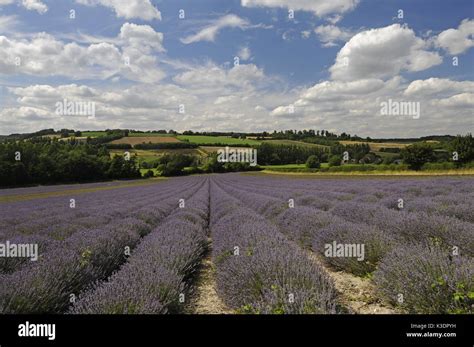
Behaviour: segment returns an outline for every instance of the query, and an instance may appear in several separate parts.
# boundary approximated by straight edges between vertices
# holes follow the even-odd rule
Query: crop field
[[[129,144],[133,146],[138,144],[147,143],[173,143],[180,142],[177,138],[168,136],[134,136],[130,137],[123,137],[119,139],[115,140],[109,143],[116,144]]]
[[[371,150],[374,151],[378,152],[382,148],[399,148],[401,149],[406,147],[410,145],[412,143],[408,143],[382,142],[373,142],[353,141],[339,141],[341,144],[346,145],[367,144],[369,145]]]
[[[329,148],[329,146],[322,145],[318,144],[305,142],[301,141],[287,140],[265,140],[264,143],[276,144],[285,145],[295,145],[307,147],[314,147]]]
[[[180,140],[184,140],[200,145],[220,144],[229,145],[237,145],[241,144],[250,145],[257,145],[261,142],[256,140],[250,139],[241,139],[223,136],[212,136],[190,135],[179,135],[176,137]]]
[[[82,136],[87,137],[96,137],[105,136],[106,134],[106,132],[104,131],[84,131],[83,133],[82,131]]]
[[[79,194],[80,185],[8,189],[2,191],[0,203],[0,245],[32,245],[30,257],[0,257],[0,313],[139,314],[192,313],[290,314],[399,313],[474,313],[474,182],[472,178],[453,177],[364,179],[354,178],[328,179],[290,179],[286,177],[230,174],[183,177],[153,181],[147,185],[99,183],[84,185],[85,192]],[[6,199],[29,194],[34,196],[26,200]]]

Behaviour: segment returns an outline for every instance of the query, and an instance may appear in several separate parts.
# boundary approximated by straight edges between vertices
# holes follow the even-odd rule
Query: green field
[[[239,139],[223,136],[212,136],[190,135],[180,135],[176,137],[180,140],[189,141],[190,143],[194,143],[200,145],[218,144],[231,145],[258,145],[262,142],[256,140],[246,139]]]

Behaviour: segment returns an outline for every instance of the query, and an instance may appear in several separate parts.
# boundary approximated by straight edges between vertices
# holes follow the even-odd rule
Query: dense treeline
[[[370,153],[370,147],[368,144],[364,143],[363,144],[345,145],[338,144],[331,147],[331,154],[334,155],[338,155],[342,156],[346,151],[348,153],[350,160],[355,160],[353,161],[358,162],[362,159],[368,154]]]
[[[207,159],[203,165],[201,165],[201,161],[195,156],[182,154],[166,154],[150,163],[143,162],[141,166],[146,169],[156,168],[162,176],[177,176],[193,174],[208,173],[221,173],[228,172],[251,171],[262,170],[258,167],[252,166],[248,163],[237,162],[235,163],[227,163],[219,162],[217,154],[213,153]],[[145,177],[150,177],[155,174],[150,170],[145,175]]]
[[[121,179],[140,178],[140,173],[134,159],[126,160],[121,156],[110,157],[106,147],[53,140],[37,139],[33,141],[17,141],[0,144],[0,186],[10,186],[34,184],[42,184],[92,181],[112,179]]]
[[[126,137],[129,133],[128,130],[108,130],[105,135],[97,137],[88,137],[87,140],[88,143],[94,145],[98,145],[103,144]]]
[[[405,148],[401,152],[401,156],[404,162],[409,165],[409,169],[418,170],[428,163],[447,163],[452,162],[456,167],[460,167],[474,161],[474,140],[471,133],[464,136],[457,136],[450,142],[441,146],[424,142],[416,143]]]
[[[125,150],[132,149],[132,145],[131,144],[123,143],[108,143],[104,146],[108,149],[118,149]]]
[[[260,146],[257,147],[258,151],[258,161],[259,165],[280,165],[296,163],[297,164],[305,163],[309,157],[313,155],[318,158],[321,163],[327,161],[329,152],[327,149],[319,147],[307,146],[294,145],[272,144],[263,142]]]

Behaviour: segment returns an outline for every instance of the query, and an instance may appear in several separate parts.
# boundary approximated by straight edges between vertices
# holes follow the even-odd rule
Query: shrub
[[[329,166],[340,166],[341,164],[341,160],[340,156],[336,155],[334,155],[329,158]]]
[[[320,168],[320,163],[318,157],[314,155],[310,155],[312,156],[309,156],[306,162],[306,167],[309,168]]]
[[[435,246],[425,246],[419,244],[397,247],[384,258],[375,274],[374,279],[380,293],[392,303],[411,313],[423,313],[427,314],[440,313],[473,313],[474,295],[474,269],[471,258],[466,258],[459,256],[452,256],[447,252]]]
[[[402,158],[406,164],[408,164],[410,169],[416,170],[420,170],[422,166],[426,163],[434,160],[434,154],[433,149],[430,144],[422,143],[417,143],[404,148],[401,152]]]
[[[457,152],[459,156],[458,163],[463,164],[467,163],[474,160],[474,139],[470,133],[465,136],[458,136],[452,141],[451,146],[452,150]]]
[[[112,143],[108,143],[104,146],[108,149],[124,149],[122,150],[132,149],[132,146],[130,144],[122,143],[118,143],[114,144]]]
[[[147,170],[143,176],[145,178],[149,178],[154,177],[154,173],[153,170],[148,170],[148,172]]]
[[[325,261],[337,269],[345,270],[359,276],[363,276],[373,272],[380,261],[394,245],[396,241],[387,234],[372,226],[361,224],[352,223],[345,221],[337,221],[327,226],[319,231],[315,236],[312,247],[314,252],[320,253]],[[339,257],[330,257],[325,254],[327,244],[332,244],[334,241],[339,244],[364,245],[364,250],[363,259],[359,259],[355,256],[351,257],[347,256]]]

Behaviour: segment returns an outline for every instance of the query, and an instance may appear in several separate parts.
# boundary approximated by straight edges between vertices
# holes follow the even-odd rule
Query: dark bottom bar
[[[225,345],[229,343],[236,343],[243,346],[250,346],[260,341],[268,345],[275,343],[291,346],[307,345],[312,346],[340,346],[342,342],[349,345],[404,346],[409,345],[474,346],[474,315],[468,315],[360,315],[254,316],[208,316],[204,315],[154,316],[91,315],[87,316],[59,315],[0,315],[0,347],[31,345],[67,346],[80,344],[87,346],[99,343],[109,346],[113,343],[129,343],[133,346],[158,346],[164,344],[214,344]],[[44,336],[18,336],[23,335],[36,335],[41,334]],[[55,324],[53,328],[47,324]]]

